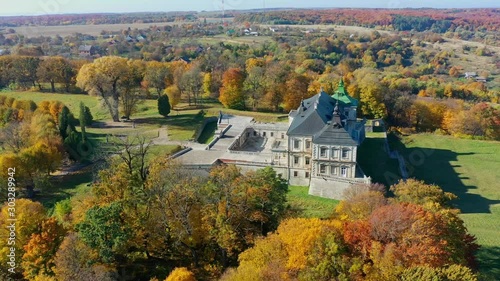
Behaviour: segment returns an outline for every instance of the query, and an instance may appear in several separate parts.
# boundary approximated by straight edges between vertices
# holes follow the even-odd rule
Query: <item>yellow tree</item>
[[[175,85],[171,85],[165,89],[164,93],[168,96],[170,104],[173,110],[173,107],[174,109],[176,105],[178,105],[181,99],[181,92],[177,86]]]
[[[361,109],[364,115],[377,118],[384,118],[387,114],[387,110],[385,105],[383,101],[383,94],[386,90],[378,78],[376,74],[376,70],[369,68],[362,68],[355,71],[354,74],[355,81],[359,89],[360,95]]]
[[[196,281],[194,274],[186,268],[185,267],[181,267],[179,268],[175,268],[165,280],[166,281]]]
[[[151,87],[155,89],[159,98],[162,93],[168,86],[171,79],[172,73],[167,63],[152,61],[147,63],[144,79],[149,87]]]
[[[25,252],[24,246],[27,245],[32,235],[39,232],[42,221],[46,219],[45,208],[38,202],[34,202],[27,199],[17,199],[15,207],[15,215],[7,204],[3,205],[0,212],[0,223],[3,227],[0,228],[0,237],[5,237],[5,239],[0,239],[0,258],[1,266],[6,266],[8,259],[7,255],[10,251],[11,247],[15,248],[15,253],[17,257],[22,257]],[[8,220],[13,218],[17,219],[15,232],[16,234],[15,245],[6,237],[10,237],[10,230],[5,226],[8,226],[13,222]],[[21,260],[16,258],[16,262]]]
[[[91,95],[96,96],[103,100],[108,109],[113,121],[118,122],[119,120],[119,109],[120,92],[119,83],[126,74],[128,68],[127,59],[115,56],[108,56],[97,59],[92,63],[84,65],[80,70],[77,77],[77,86],[85,90]]]
[[[55,267],[53,269],[57,280],[63,281],[86,280],[92,280],[109,281],[116,280],[116,274],[114,269],[108,266],[96,264],[90,265],[89,260],[95,260],[97,256],[93,250],[82,242],[77,233],[69,233],[62,242],[55,256],[54,261]]]

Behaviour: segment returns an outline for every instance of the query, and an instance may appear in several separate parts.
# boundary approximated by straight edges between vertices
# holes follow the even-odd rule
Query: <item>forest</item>
[[[104,15],[65,15],[45,17],[0,19],[0,25],[7,27],[0,32],[0,166],[3,171],[16,166],[18,224],[23,225],[14,247],[19,262],[15,276],[0,275],[0,279],[11,277],[20,280],[309,280],[477,280],[482,277],[476,255],[480,245],[468,230],[455,203],[458,197],[436,185],[411,178],[388,186],[378,184],[354,186],[324,219],[305,217],[291,207],[287,182],[270,167],[247,173],[232,165],[218,165],[205,175],[196,173],[167,157],[160,155],[146,136],[97,136],[101,141],[96,143],[95,123],[119,125],[137,121],[145,103],[158,105],[152,118],[159,127],[186,110],[196,111],[188,122],[202,120],[206,109],[216,104],[231,112],[283,115],[300,106],[301,101],[322,91],[332,95],[342,80],[349,95],[359,100],[358,119],[384,119],[389,133],[399,137],[423,133],[494,143],[500,140],[500,99],[499,47],[489,43],[499,26],[497,9],[465,10],[383,10],[343,9],[341,13],[329,11],[274,11],[245,14],[229,13],[235,21],[209,22],[192,13]],[[99,36],[76,32],[69,36],[22,35],[8,28],[32,23],[44,25],[151,22],[147,29],[130,28],[119,31],[102,31]],[[39,198],[52,188],[55,175],[64,167],[80,167],[91,166],[93,177],[84,191],[46,205]],[[96,108],[80,102],[76,108],[57,100],[62,96],[95,99]],[[0,239],[0,274],[6,274],[8,240]],[[334,24],[377,27],[364,32],[338,31]],[[9,174],[0,174],[0,199],[7,201]],[[7,203],[0,209],[0,224],[6,224],[10,215]],[[49,93],[53,99],[40,101],[37,96]],[[1,228],[0,237],[8,237],[9,229]],[[484,43],[473,42],[481,32]],[[251,36],[244,30],[257,32],[259,36]],[[300,28],[308,23],[319,26]],[[96,114],[105,116],[95,121]]]

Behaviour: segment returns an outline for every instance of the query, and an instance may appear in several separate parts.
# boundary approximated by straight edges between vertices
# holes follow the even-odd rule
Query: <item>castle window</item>
[[[294,171],[294,177],[298,177],[298,172],[296,171]]]
[[[337,148],[333,148],[332,151],[332,158],[338,158],[339,156],[339,149]]]
[[[294,149],[300,149],[301,141],[297,139],[295,139],[294,142]]]
[[[305,163],[306,165],[310,165],[310,158],[308,157],[305,158]]]
[[[305,172],[305,177],[308,178],[309,178],[309,172]]]
[[[320,166],[320,174],[326,174],[326,165],[322,164]]]
[[[311,141],[310,140],[306,140],[306,149],[310,149],[311,147]]]
[[[331,166],[331,174],[334,175],[338,175],[338,167],[336,166]]]
[[[325,147],[321,147],[320,150],[320,157],[327,157],[327,148]]]
[[[273,137],[274,137],[274,133],[272,132],[270,132],[270,136]]]
[[[266,137],[266,132],[263,132],[263,137]]]
[[[294,164],[299,164],[300,158],[301,157],[295,156],[294,157]]]
[[[347,173],[348,169],[347,167],[341,167],[341,173],[342,177],[347,177]]]
[[[345,148],[343,149],[342,150],[342,158],[344,159],[349,157],[349,149]]]

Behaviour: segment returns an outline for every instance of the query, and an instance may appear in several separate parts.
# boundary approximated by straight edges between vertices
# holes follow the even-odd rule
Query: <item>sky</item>
[[[144,12],[159,11],[199,11],[204,10],[208,11],[221,10],[221,4],[222,0],[0,0],[0,15],[39,15],[73,13]],[[225,0],[226,9],[250,9],[266,7],[316,8],[323,7],[384,8],[405,8],[409,7],[414,8],[426,7],[441,8],[500,8],[500,1],[496,0],[382,0],[345,0],[341,1],[337,0]]]

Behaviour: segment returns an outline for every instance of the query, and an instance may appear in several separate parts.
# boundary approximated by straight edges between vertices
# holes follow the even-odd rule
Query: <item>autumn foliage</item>
[[[370,190],[353,194],[339,205],[333,217],[329,220],[307,219],[291,219],[282,223],[276,232],[257,242],[254,247],[241,254],[239,258],[240,264],[238,268],[227,271],[221,280],[410,280],[411,276],[430,276],[440,278],[445,275],[451,280],[477,280],[471,269],[475,269],[474,254],[478,247],[473,236],[469,235],[458,215],[458,211],[448,207],[449,200],[453,198],[436,186],[429,186],[420,181],[410,180],[392,186],[395,197],[386,201],[379,192]]]

